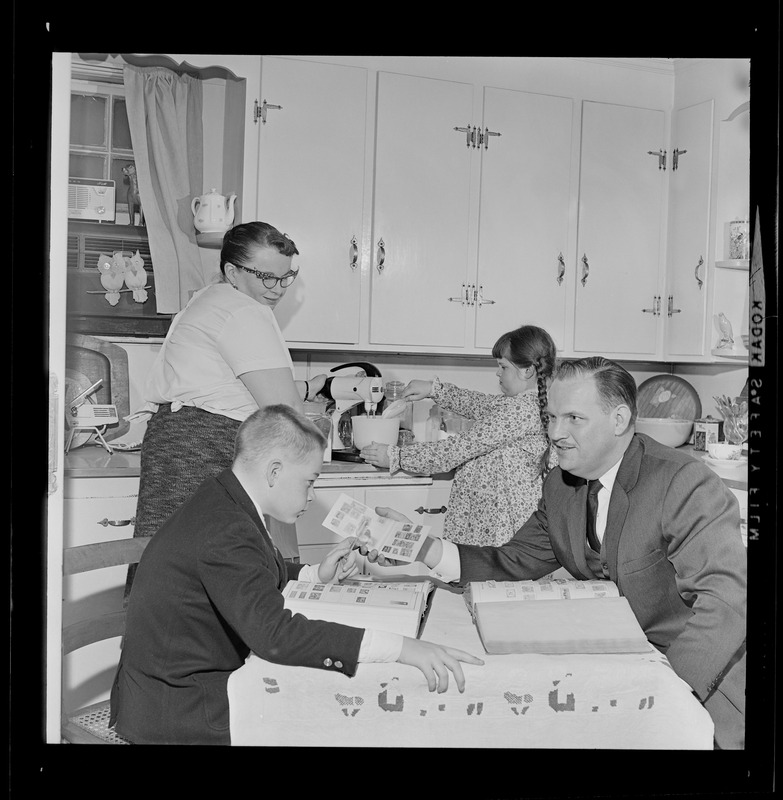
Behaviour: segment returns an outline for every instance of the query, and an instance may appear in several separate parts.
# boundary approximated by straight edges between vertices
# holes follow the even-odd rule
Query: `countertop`
[[[64,459],[65,478],[115,478],[120,477],[137,478],[140,474],[140,452],[115,450],[111,453],[101,446],[90,443],[67,453]],[[363,485],[383,486],[432,484],[433,479],[429,476],[412,476],[399,472],[392,478],[387,470],[380,470],[367,463],[344,462],[334,461],[323,465],[320,478],[316,481],[316,488],[353,485]]]
[[[69,451],[64,460],[65,478],[124,477],[138,477],[140,473],[140,453],[136,451],[115,451],[110,454],[102,447],[91,444]],[[335,461],[323,465],[321,475],[316,484],[316,488],[353,485],[410,485],[431,484],[433,479],[427,476],[413,476],[398,472],[393,478],[387,470],[380,470],[368,464]],[[731,489],[748,491],[748,466],[746,460],[741,466],[725,468],[707,464]],[[684,445],[679,449],[700,460],[705,454],[694,450],[692,445]]]

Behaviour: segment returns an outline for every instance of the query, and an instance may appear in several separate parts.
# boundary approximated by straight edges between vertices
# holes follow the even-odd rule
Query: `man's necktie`
[[[601,546],[596,533],[596,520],[598,508],[598,493],[602,487],[600,480],[594,479],[588,481],[587,508],[587,537],[590,548],[597,552],[600,552]]]

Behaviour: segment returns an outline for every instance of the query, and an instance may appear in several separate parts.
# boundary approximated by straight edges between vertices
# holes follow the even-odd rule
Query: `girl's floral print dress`
[[[533,389],[516,396],[490,395],[441,382],[435,377],[431,397],[443,409],[450,410],[475,421],[470,430],[436,442],[422,442],[400,447],[388,447],[391,474],[400,471],[432,475],[456,469],[444,522],[444,538],[457,543],[480,545],[502,545],[512,537],[537,507],[541,495],[542,479],[539,472],[539,462],[548,442],[540,417],[537,391]]]

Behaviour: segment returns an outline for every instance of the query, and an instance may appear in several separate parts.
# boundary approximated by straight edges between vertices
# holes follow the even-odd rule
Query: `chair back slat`
[[[63,575],[67,576],[94,570],[121,565],[138,563],[145,548],[152,537],[136,537],[134,538],[94,543],[65,549],[63,561]]]
[[[63,656],[91,644],[123,635],[125,630],[126,611],[117,611],[98,617],[93,617],[75,622],[63,629],[62,646]]]

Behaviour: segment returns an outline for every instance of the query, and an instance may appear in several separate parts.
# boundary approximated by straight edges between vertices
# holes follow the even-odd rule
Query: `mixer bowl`
[[[396,444],[398,440],[400,421],[399,417],[395,418],[371,417],[365,415],[352,417],[353,435],[354,446],[360,450],[373,442],[384,444]]]
[[[648,418],[638,417],[636,421],[636,431],[647,435],[659,442],[670,447],[679,447],[689,440],[693,427],[693,421],[689,420],[673,418]]]

